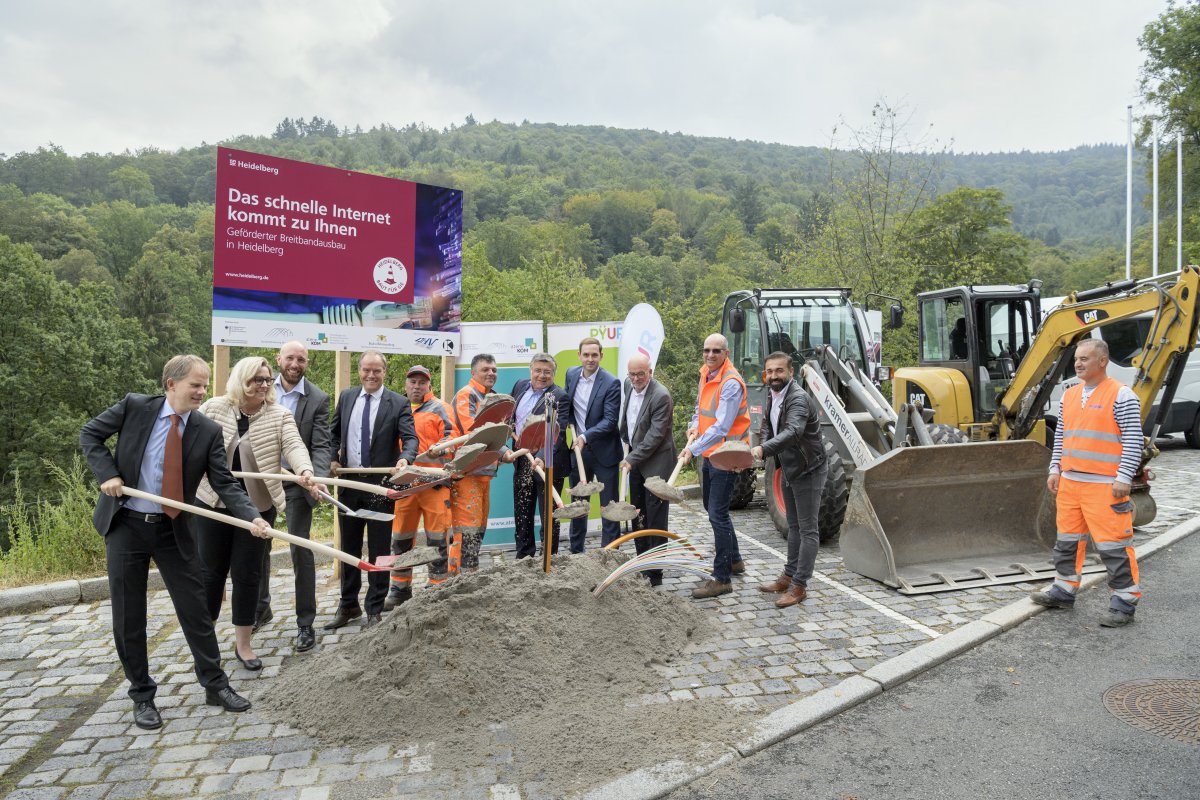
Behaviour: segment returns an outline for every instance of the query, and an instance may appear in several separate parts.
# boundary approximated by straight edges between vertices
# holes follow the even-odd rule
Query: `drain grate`
[[[1200,744],[1200,680],[1176,679],[1143,679],[1116,684],[1103,694],[1104,707],[1116,718],[1142,731],[1189,744]]]

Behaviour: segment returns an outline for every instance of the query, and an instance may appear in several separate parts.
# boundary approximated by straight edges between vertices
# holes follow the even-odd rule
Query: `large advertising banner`
[[[461,323],[462,347],[457,357],[455,373],[455,391],[465,387],[470,379],[470,362],[475,355],[485,353],[493,356],[496,361],[498,374],[495,391],[509,395],[513,386],[520,378],[529,378],[529,366],[533,356],[542,350],[542,321],[519,321],[513,322]],[[484,541],[484,547],[511,548],[515,541],[515,529],[512,485],[513,465],[500,464],[498,474],[491,482],[488,528]],[[454,398],[442,398],[452,403]]]
[[[557,361],[556,384],[565,388],[567,368],[581,365],[578,356],[579,343],[583,338],[594,337],[601,341],[602,351],[601,367],[623,379],[623,375],[618,375],[618,357],[623,322],[593,322],[589,323],[559,323],[547,325],[547,350]],[[599,530],[601,519],[599,511],[600,505],[599,495],[594,495],[588,521],[588,530]]]
[[[274,346],[299,338],[315,349],[358,351],[367,349],[421,355],[453,355],[458,352],[461,309],[461,191],[218,147],[216,178],[212,340],[215,345]]]

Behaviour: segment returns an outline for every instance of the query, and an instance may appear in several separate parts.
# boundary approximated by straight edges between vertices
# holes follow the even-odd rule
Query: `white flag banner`
[[[634,354],[642,354],[649,358],[652,368],[654,368],[664,340],[664,328],[660,315],[652,305],[645,303],[636,304],[629,312],[622,327],[618,353],[618,377],[623,380],[627,374],[627,363]]]

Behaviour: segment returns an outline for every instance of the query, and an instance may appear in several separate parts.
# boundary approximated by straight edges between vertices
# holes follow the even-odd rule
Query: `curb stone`
[[[963,653],[1045,610],[1024,597],[958,629],[873,667],[861,675],[852,676],[835,685],[776,710],[758,723],[754,733],[734,745],[735,749],[710,764],[690,766],[679,760],[668,761],[627,774],[584,796],[584,800],[656,800],[734,761],[751,755],[820,723]],[[1181,523],[1134,549],[1138,558],[1147,557],[1184,539],[1200,530],[1200,518]],[[1106,581],[1106,574],[1085,575],[1080,589],[1098,586]],[[655,780],[658,775],[673,776],[674,780]]]

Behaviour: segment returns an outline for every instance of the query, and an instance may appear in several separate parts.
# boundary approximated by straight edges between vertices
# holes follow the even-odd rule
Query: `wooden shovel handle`
[[[342,487],[388,497],[389,490],[379,485],[343,479],[317,477],[313,476],[309,479],[315,483]],[[233,472],[234,477],[243,478],[300,482],[301,478],[295,475],[246,472]]]
[[[419,459],[423,456],[437,456],[449,449],[465,442],[473,435],[469,433],[436,444],[429,448],[425,453],[418,456]]]
[[[677,462],[667,482],[667,485],[673,486],[683,466],[683,461],[677,458]],[[689,437],[685,446],[686,447],[690,446],[695,440],[698,437],[695,434]]]
[[[253,523],[219,512],[179,502],[128,487],[122,487],[122,495],[139,498],[228,524],[250,531],[256,529]],[[267,532],[273,537],[287,542],[336,559],[352,567],[368,571],[391,571],[387,568],[379,567],[349,554],[323,544],[270,528]],[[281,478],[286,476],[265,475],[270,478]]]
[[[542,478],[543,482],[547,481],[544,470],[537,465],[532,455],[526,452],[525,456],[529,461],[536,473]],[[563,508],[563,503],[560,496],[553,486],[550,486],[556,508]]]
[[[579,480],[581,483],[586,481],[586,477],[584,464],[581,449],[574,446],[574,440],[576,436],[573,426],[568,426],[573,439],[572,446],[575,456],[579,473]]]

